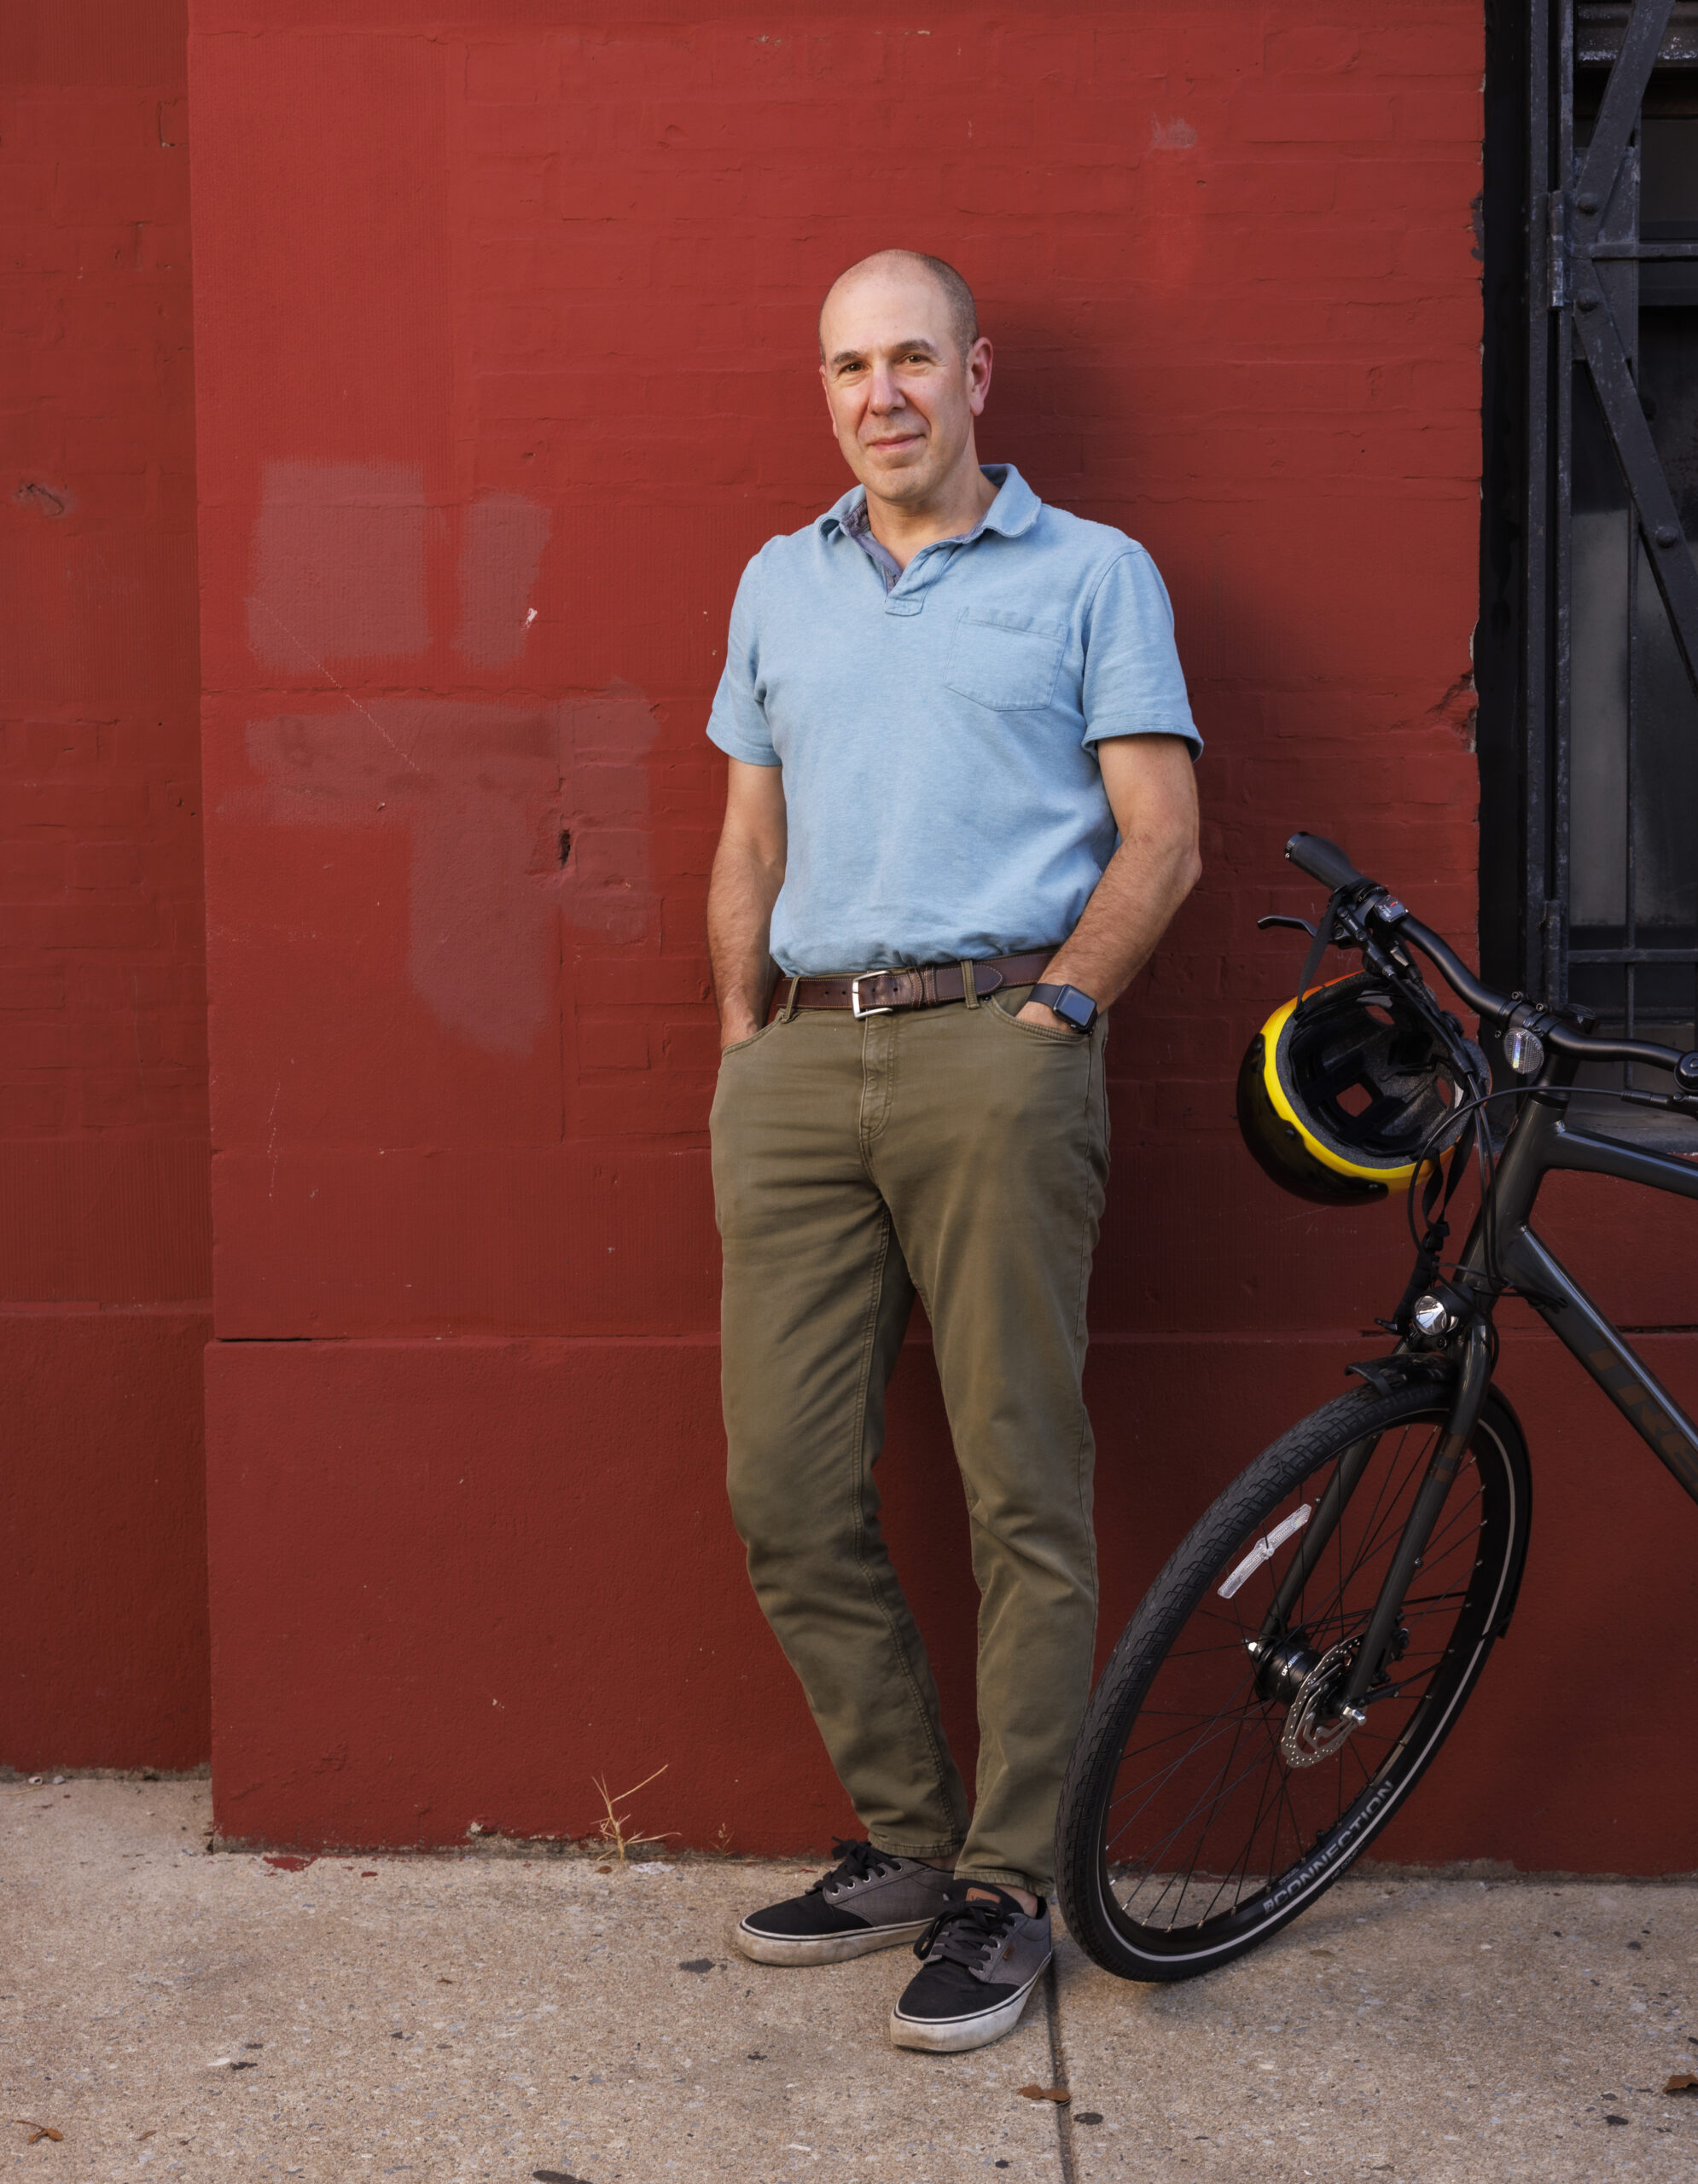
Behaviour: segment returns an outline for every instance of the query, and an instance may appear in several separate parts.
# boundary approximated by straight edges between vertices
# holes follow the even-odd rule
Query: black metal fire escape
[[[1666,1037],[1698,1017],[1698,5],[1651,0],[1602,5],[1532,0],[1514,30],[1523,85],[1520,176],[1522,325],[1487,328],[1487,531],[1497,490],[1515,540],[1498,620],[1520,625],[1495,672],[1512,697],[1481,729],[1501,739],[1497,759],[1482,746],[1490,861],[1495,795],[1498,844],[1517,836],[1515,936],[1484,934],[1487,953],[1526,990],[1585,1001],[1618,1025]],[[1493,457],[1493,370],[1505,368],[1494,414],[1512,418],[1515,457]],[[1482,708],[1492,675],[1487,572]],[[1492,148],[1488,143],[1487,219],[1492,217]],[[1503,823],[1507,799],[1520,799],[1513,826]]]

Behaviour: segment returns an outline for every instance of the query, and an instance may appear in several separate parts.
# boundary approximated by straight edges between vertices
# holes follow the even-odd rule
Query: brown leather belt
[[[958,962],[866,973],[855,977],[804,977],[795,982],[794,994],[788,996],[782,984],[776,997],[781,1008],[850,1009],[856,1017],[963,1001],[967,996],[962,963]],[[975,997],[983,997],[1002,987],[1036,984],[1057,950],[1054,946],[1043,951],[974,961],[971,966]]]

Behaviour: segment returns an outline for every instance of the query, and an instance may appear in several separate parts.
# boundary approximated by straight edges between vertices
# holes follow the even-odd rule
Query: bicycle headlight
[[[1442,1298],[1430,1292],[1418,1297],[1411,1309],[1412,1325],[1423,1335],[1432,1339],[1449,1333],[1456,1324],[1453,1314]]]

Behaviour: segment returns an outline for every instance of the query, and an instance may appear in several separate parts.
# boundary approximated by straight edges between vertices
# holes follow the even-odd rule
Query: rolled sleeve
[[[1133,735],[1163,734],[1180,736],[1189,744],[1194,758],[1201,753],[1203,743],[1193,720],[1175,640],[1171,601],[1159,573],[1147,552],[1137,547],[1117,557],[1104,573],[1085,613],[1082,706],[1087,727],[1082,741],[1087,747],[1108,739]]]
[[[765,714],[760,673],[759,624],[759,556],[747,565],[740,581],[730,621],[725,663],[706,730],[710,740],[731,757],[748,764],[770,767],[780,765]]]

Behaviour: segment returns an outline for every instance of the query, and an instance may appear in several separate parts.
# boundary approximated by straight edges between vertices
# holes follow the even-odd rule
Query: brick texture
[[[1236,1060],[1301,958],[1255,915],[1317,905],[1280,851],[1294,827],[1328,832],[1462,943],[1473,936],[1478,785],[1468,726],[1479,499],[1478,0],[941,9],[922,20],[782,5],[748,15],[685,3],[566,23],[550,0],[194,0],[190,42],[218,1308],[209,1445],[220,1824],[250,1839],[457,1841],[474,1813],[523,1833],[581,1830],[592,1774],[661,1764],[683,1838],[800,1848],[847,1820],[742,1586],[717,1485],[715,1246],[703,1147],[715,1060],[701,915],[722,775],[701,736],[738,569],[766,536],[805,524],[844,485],[812,369],[817,301],[845,263],[893,241],[941,252],[972,280],[1000,362],[981,443],[1053,500],[1142,537],[1166,573],[1203,732],[1206,881],[1113,1027],[1116,1182],[1093,1301],[1109,1633],[1189,1514],[1274,1430],[1327,1396],[1407,1271],[1397,1212],[1346,1217],[1295,1207],[1253,1169],[1231,1125]],[[1691,1862],[1645,1815],[1668,1691],[1610,1689],[1612,1771],[1567,1747],[1568,1695],[1542,1670],[1490,1682],[1404,1844],[1573,1867]],[[971,1599],[960,1512],[924,1345],[913,1346],[893,1405],[893,1519],[968,1754]],[[1534,1661],[1616,1658],[1608,1603],[1533,1594]],[[1579,1457],[1551,1520],[1558,1568],[1585,1539]],[[1574,1394],[1573,1450],[1624,1438],[1600,1397]],[[124,229],[89,189],[62,216],[113,248]],[[1537,1798],[1509,1792],[1507,1740],[1544,1767]],[[1620,1281],[1645,1293],[1644,1256],[1616,1246]]]
[[[0,40],[0,183],[9,209],[0,270],[0,325],[8,397],[0,425],[0,566],[11,609],[0,672],[0,787],[5,815],[0,970],[12,976],[0,1048],[0,1095],[37,1118],[10,1136],[206,1138],[192,384],[183,7],[166,0],[95,8],[22,0]]]
[[[1108,1239],[1096,1312],[1104,1329],[1150,1323],[1115,1267],[1154,1248],[1223,1326],[1291,1324],[1314,1241],[1224,1141],[1236,1053],[1294,968],[1290,939],[1255,934],[1255,914],[1310,899],[1278,851],[1295,825],[1330,830],[1468,936],[1476,798],[1465,715],[1477,502],[1479,301],[1468,206],[1478,186],[1480,24],[1462,4],[1288,21],[1230,6],[993,16],[963,9],[904,29],[786,11],[769,25],[682,7],[668,22],[558,30],[505,4],[429,26],[398,7],[330,9],[201,0],[194,48],[209,787],[220,1194],[220,1328],[233,1336],[434,1333],[509,1325],[510,1282],[480,1298],[460,1228],[486,1171],[536,1332],[579,1331],[552,1189],[506,1195],[513,1160],[567,1179],[587,1160],[669,1228],[702,1132],[714,1061],[701,920],[720,775],[701,736],[738,567],[766,535],[805,523],[843,484],[810,365],[813,311],[841,264],[895,235],[941,249],[974,280],[1000,364],[982,441],[1053,499],[1143,537],[1166,572],[1203,731],[1208,878],[1114,1030],[1118,1142],[1209,1217]],[[492,827],[519,893],[466,947],[486,1032],[456,1019],[419,955],[417,875],[454,903],[486,893]],[[657,1281],[629,1263],[596,1292],[596,1322],[631,1335],[710,1330],[716,1315],[711,1231]],[[609,744],[489,765],[515,706],[553,706],[562,691],[608,694]],[[1380,1265],[1387,1225],[1334,1226],[1329,1272],[1342,1296]],[[532,865],[555,825],[572,834],[575,893]],[[527,555],[492,578],[487,543],[530,510]],[[444,725],[385,731],[398,693]],[[365,1247],[375,1234],[397,1245],[387,1275]]]
[[[0,1527],[15,1546],[0,1653],[0,1763],[197,1764],[209,1751],[201,1374],[211,1264],[183,0],[14,0],[0,14],[0,583],[9,606],[0,659],[0,1330],[12,1426],[0,1464]]]

